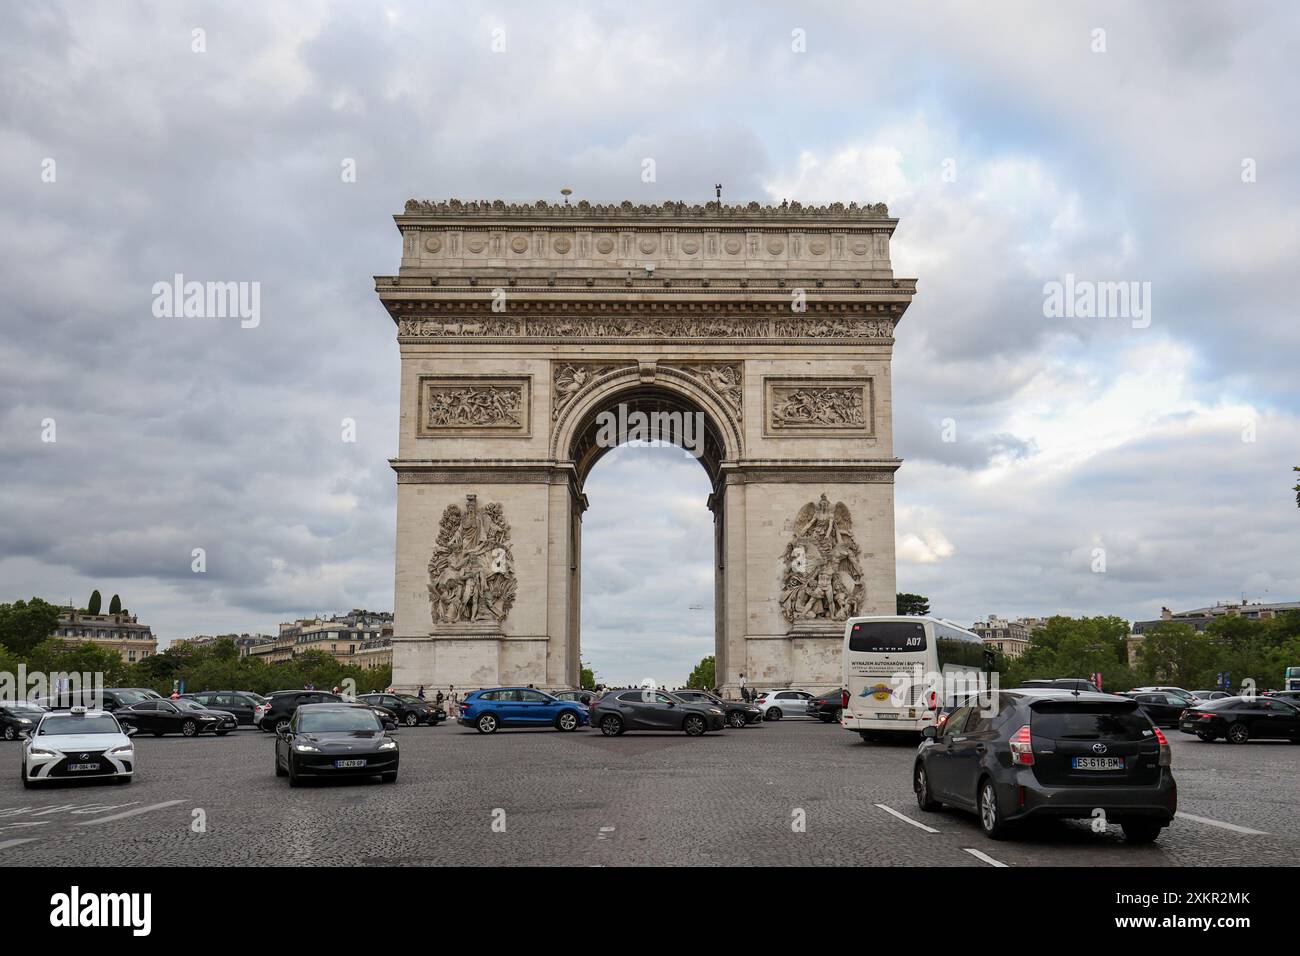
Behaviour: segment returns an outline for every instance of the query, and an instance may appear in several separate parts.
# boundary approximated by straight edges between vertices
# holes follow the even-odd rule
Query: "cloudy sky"
[[[920,292],[898,331],[894,362],[899,588],[930,595],[935,612],[968,623],[986,614],[1115,613],[1131,619],[1227,599],[1300,600],[1300,524],[1290,466],[1300,463],[1298,89],[1300,18],[1293,4],[1149,3],[591,3],[169,3],[10,3],[0,17],[0,601],[33,595],[82,603],[92,588],[115,592],[165,639],[222,631],[269,631],[294,615],[392,604],[398,355],[392,323],[377,303],[370,276],[395,271],[401,247],[390,217],[409,197],[556,199],[561,185],[592,201],[708,200],[717,181],[730,201],[886,201],[901,221],[893,246],[896,273],[919,278]],[[712,646],[712,535],[704,471],[672,450],[621,449],[598,465],[587,488],[583,655],[605,679],[679,681]],[[261,282],[261,324],[153,317],[151,286],[175,274]],[[1150,320],[1044,317],[1044,283],[1077,279],[1150,283]],[[356,419],[357,442],[339,441],[343,417]],[[196,547],[207,550],[207,573],[190,571]],[[656,159],[657,182],[640,180],[645,157]],[[358,180],[340,181],[349,158]]]

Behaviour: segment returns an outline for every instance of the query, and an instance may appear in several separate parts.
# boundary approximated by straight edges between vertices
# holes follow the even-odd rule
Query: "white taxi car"
[[[22,784],[29,788],[45,782],[83,778],[112,778],[121,783],[129,783],[134,776],[135,760],[133,744],[112,713],[75,707],[68,711],[55,711],[44,714],[36,728],[26,736],[21,767]]]

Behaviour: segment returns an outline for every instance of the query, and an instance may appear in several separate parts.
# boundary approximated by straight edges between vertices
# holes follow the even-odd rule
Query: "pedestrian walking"
[[[417,695],[419,699],[424,700],[425,698],[425,690],[423,685],[420,685]]]

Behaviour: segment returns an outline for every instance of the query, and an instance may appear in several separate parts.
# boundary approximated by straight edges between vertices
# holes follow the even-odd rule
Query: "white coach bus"
[[[880,616],[849,619],[846,624],[842,658],[844,696],[841,723],[864,737],[884,732],[920,732],[925,726],[935,723],[939,714],[959,700],[987,689],[994,658],[978,635],[950,622],[930,617],[904,616]]]

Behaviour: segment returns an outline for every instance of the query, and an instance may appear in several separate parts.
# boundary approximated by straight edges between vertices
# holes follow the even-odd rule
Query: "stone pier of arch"
[[[375,277],[376,292],[395,324],[401,355],[400,438],[393,466],[398,485],[393,683],[400,689],[528,684],[553,689],[577,686],[579,677],[583,486],[590,469],[607,449],[595,442],[596,416],[623,403],[648,410],[700,412],[707,424],[702,463],[709,474],[715,529],[715,651],[720,687],[731,694],[741,686],[838,688],[844,616],[895,612],[892,416],[890,371],[895,329],[915,292],[915,280],[894,278],[888,247],[897,222],[882,205],[534,204],[410,201],[395,218],[404,249],[397,274]]]

